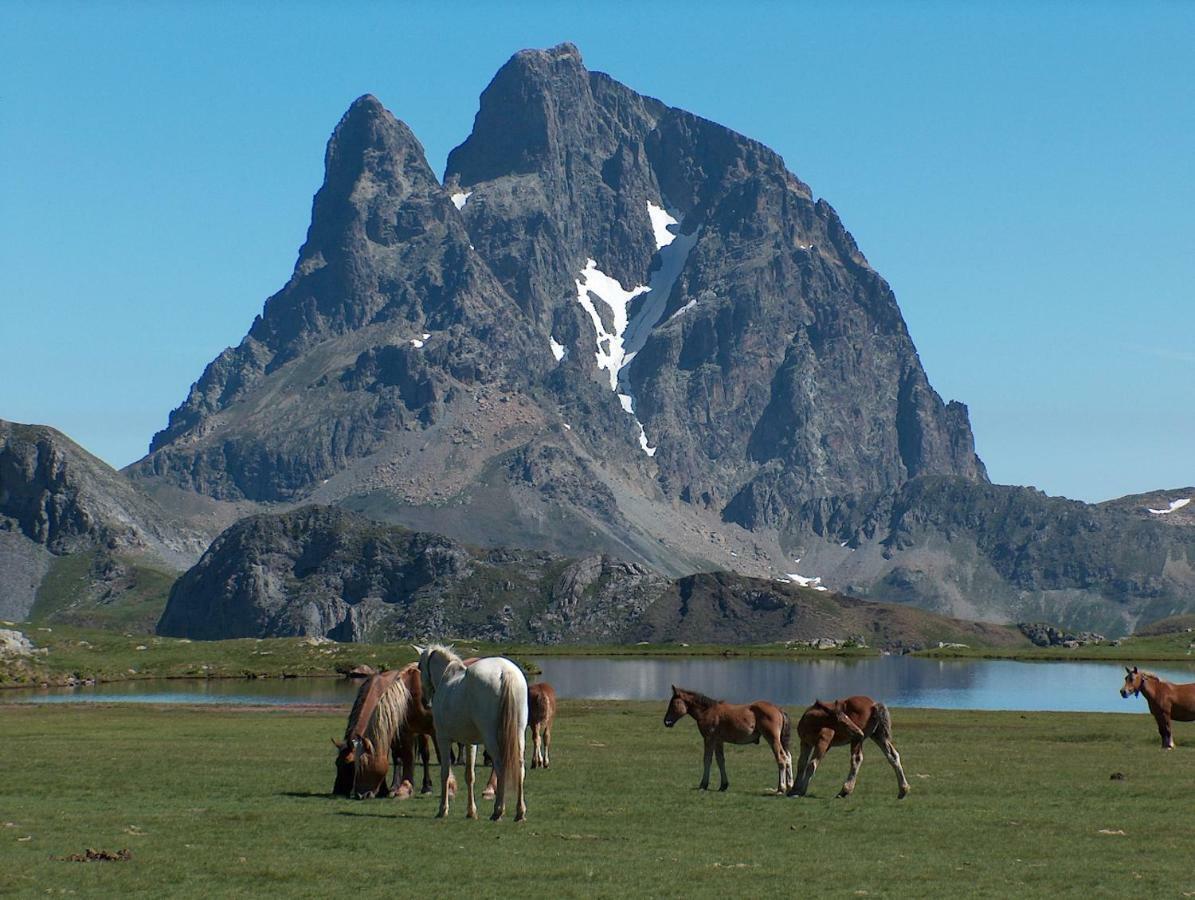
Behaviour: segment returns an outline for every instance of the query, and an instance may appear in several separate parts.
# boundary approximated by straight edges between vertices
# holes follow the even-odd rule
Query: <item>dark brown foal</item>
[[[700,789],[707,790],[709,785],[711,759],[716,756],[721,776],[720,791],[726,791],[729,785],[725,766],[724,743],[740,744],[759,743],[765,736],[773,751],[778,769],[778,792],[783,794],[793,781],[792,757],[789,751],[790,723],[787,713],[769,701],[756,701],[750,704],[735,705],[716,700],[699,693],[677,688],[674,684],[671,699],[664,718],[665,727],[671,727],[686,714],[694,717],[704,741],[704,766]]]
[[[886,706],[865,696],[853,696],[827,704],[817,701],[805,711],[797,725],[797,732],[801,745],[796,782],[788,792],[789,796],[804,796],[819,763],[831,747],[849,743],[851,747],[851,769],[837,797],[847,797],[853,791],[863,757],[863,743],[870,737],[880,748],[896,773],[899,788],[898,799],[903,799],[909,790],[898,753],[892,743],[891,718]]]

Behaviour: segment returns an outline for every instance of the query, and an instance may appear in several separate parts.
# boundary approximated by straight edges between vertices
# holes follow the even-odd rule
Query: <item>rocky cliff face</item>
[[[332,136],[307,238],[289,284],[268,301],[243,342],[213,361],[131,476],[224,499],[334,503],[478,543],[618,554],[675,574],[733,564],[763,575],[785,571],[780,535],[806,527],[790,510],[810,501],[890,491],[923,474],[945,474],[985,482],[963,406],[943,403],[927,381],[890,288],[868,265],[835,213],[761,144],[585,69],[574,46],[513,56],[483,93],[472,135],[450,155],[444,185],[433,176],[412,133],[369,96],[354,103]]]
[[[554,643],[684,640],[730,643],[863,637],[873,646],[906,646],[944,640],[1000,645],[1028,643],[1015,629],[964,623],[912,609],[874,604],[790,584],[723,573],[669,580],[643,566],[600,556],[572,560],[544,552],[471,548],[436,535],[381,524],[342,510],[312,506],[281,515],[261,515],[244,519],[217,538],[197,565],[177,581],[159,625],[159,633],[201,639],[232,637],[325,636],[340,640],[402,640],[428,637]]]
[[[168,570],[179,570],[195,562],[207,541],[202,535],[181,524],[132,483],[51,427],[0,422],[0,588],[0,617],[23,619],[31,610],[47,576],[65,559],[85,557],[74,596],[115,598],[134,579],[130,573],[139,563]]]

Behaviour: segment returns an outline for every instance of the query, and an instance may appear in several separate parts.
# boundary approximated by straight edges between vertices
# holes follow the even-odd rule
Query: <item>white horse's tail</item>
[[[499,753],[501,758],[502,776],[506,781],[505,798],[517,800],[522,795],[524,774],[521,747],[523,743],[527,708],[526,691],[519,692],[520,681],[524,681],[518,673],[507,671],[502,673],[499,718]]]

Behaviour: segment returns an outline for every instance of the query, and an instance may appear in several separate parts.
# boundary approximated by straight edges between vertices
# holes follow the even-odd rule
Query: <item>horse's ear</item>
[[[1138,673],[1138,667],[1135,665],[1132,670],[1133,675]]]
[[[334,737],[331,738],[332,743],[336,746],[338,750],[343,750],[345,747],[345,742],[339,741]]]
[[[1133,671],[1131,667],[1126,666],[1125,669],[1126,673],[1130,675],[1134,672]]]
[[[415,651],[417,655],[422,656],[425,648],[412,644],[411,646]]]
[[[674,695],[678,693],[678,690],[675,684],[671,685],[672,694]]]

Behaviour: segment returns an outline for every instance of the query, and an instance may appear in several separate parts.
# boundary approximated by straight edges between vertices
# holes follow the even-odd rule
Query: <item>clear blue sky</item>
[[[0,3],[0,418],[54,425],[115,466],[135,461],[212,357],[240,340],[267,297],[287,281],[305,232],[327,137],[352,99],[370,91],[419,135],[436,170],[470,129],[479,94],[500,65],[517,49],[573,40],[589,67],[767,143],[840,214],[869,259],[893,286],[931,381],[943,396],[969,404],[979,451],[994,479],[1088,500],[1195,483],[1195,345],[1195,3],[894,3],[890,4],[598,3],[516,4]]]

